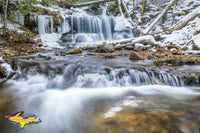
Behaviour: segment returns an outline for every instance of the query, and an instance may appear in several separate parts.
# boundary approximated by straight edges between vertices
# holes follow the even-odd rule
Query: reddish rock
[[[130,56],[129,57],[130,60],[140,60],[145,59],[145,56],[144,56],[138,52],[131,52]]]

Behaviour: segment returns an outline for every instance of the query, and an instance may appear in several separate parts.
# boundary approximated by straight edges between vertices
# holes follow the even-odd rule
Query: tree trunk
[[[120,12],[120,15],[123,16],[124,16],[121,8],[121,0],[118,0],[118,8]]]
[[[142,6],[141,15],[143,15],[145,11],[145,9],[147,5],[147,0],[142,0]]]
[[[131,17],[128,11],[128,9],[124,1],[125,0],[121,0],[122,4],[123,7],[129,19]]]
[[[132,26],[134,27],[134,22],[132,20],[131,16],[125,3],[124,0],[121,0],[123,7],[128,17],[128,19],[127,19]]]
[[[143,32],[144,34],[148,34],[151,30],[163,17],[172,6],[177,0],[171,0],[171,2],[169,4],[162,12],[154,21],[154,22],[147,27]]]
[[[8,4],[8,0],[4,0],[4,28],[7,28],[7,10]]]

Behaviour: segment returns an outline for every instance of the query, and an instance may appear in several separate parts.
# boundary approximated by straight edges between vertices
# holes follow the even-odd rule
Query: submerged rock
[[[76,49],[73,49],[66,52],[66,54],[78,54],[82,52],[82,49],[80,48]]]

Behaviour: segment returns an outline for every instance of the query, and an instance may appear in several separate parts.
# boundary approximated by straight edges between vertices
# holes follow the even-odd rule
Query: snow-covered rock
[[[8,63],[4,63],[0,64],[0,73],[3,77],[7,77],[11,75],[10,74],[14,72],[14,71]]]

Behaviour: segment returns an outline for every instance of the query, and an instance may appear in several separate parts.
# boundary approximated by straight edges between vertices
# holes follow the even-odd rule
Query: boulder
[[[73,49],[66,52],[66,54],[78,54],[82,52],[82,49],[80,48],[76,49]]]
[[[7,73],[5,68],[1,66],[0,67],[0,75],[3,77],[7,77]]]
[[[102,52],[108,53],[106,52],[114,52],[115,50],[115,49],[112,44],[105,44],[102,48]]]
[[[131,52],[130,56],[129,57],[130,60],[140,60],[145,59],[145,56],[144,56],[138,52]]]
[[[10,76],[10,74],[12,74],[14,72],[10,65],[7,63],[4,63],[0,64],[0,76],[4,78]]]
[[[38,43],[37,45],[38,47],[42,47],[43,45],[43,43]]]

